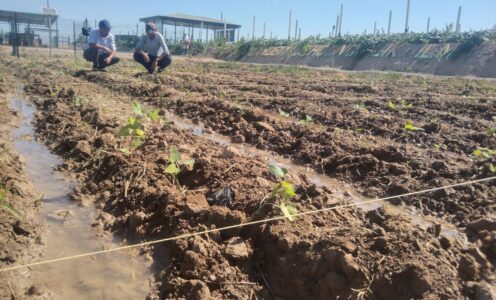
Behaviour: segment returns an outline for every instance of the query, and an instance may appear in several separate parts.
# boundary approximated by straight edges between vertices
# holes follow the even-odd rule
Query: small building
[[[6,33],[8,44],[13,46],[13,54],[16,54],[18,50],[17,47],[22,46],[42,46],[42,41],[41,36],[48,33],[50,38],[52,34],[52,27],[56,37],[58,34],[58,15],[56,15],[55,11],[50,9],[45,9],[45,14],[24,12],[0,10],[0,23],[5,23],[9,24],[10,33]],[[56,42],[54,47],[57,47]],[[47,45],[51,43],[48,42]]]
[[[239,37],[239,30],[242,26],[222,20],[205,17],[194,16],[181,14],[171,14],[169,15],[160,15],[142,18],[139,20],[146,23],[151,22],[156,24],[158,29],[167,40],[174,43],[181,42],[186,35],[192,41],[201,41],[224,40],[227,42],[235,42]]]

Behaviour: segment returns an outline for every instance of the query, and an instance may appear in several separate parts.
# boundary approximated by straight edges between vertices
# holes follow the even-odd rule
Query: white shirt
[[[90,32],[90,33],[87,44],[85,45],[85,49],[89,49],[89,44],[95,44],[103,46],[115,51],[116,49],[114,38],[114,36],[110,33],[105,37],[101,37],[99,29],[95,29]],[[99,54],[103,54],[106,52],[100,49],[99,50]]]

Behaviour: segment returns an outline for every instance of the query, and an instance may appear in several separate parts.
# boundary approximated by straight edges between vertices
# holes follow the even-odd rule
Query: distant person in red
[[[153,23],[146,23],[146,34],[141,36],[141,37],[135,48],[134,59],[139,63],[145,67],[150,74],[154,73],[156,70],[160,73],[168,66],[171,64],[172,60],[169,50],[162,35],[157,30],[157,26]]]
[[[99,21],[99,29],[92,30],[89,35],[87,46],[86,44],[83,56],[88,61],[93,62],[93,71],[106,71],[105,67],[115,64],[119,62],[119,58],[115,57],[116,53],[116,48],[114,38],[110,32],[111,28],[110,22],[106,20]]]

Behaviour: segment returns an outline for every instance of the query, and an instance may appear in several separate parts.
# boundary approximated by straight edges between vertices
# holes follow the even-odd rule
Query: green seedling
[[[0,208],[4,209],[5,210],[11,214],[19,218],[21,217],[21,215],[11,204],[7,202],[7,198],[9,193],[8,189],[4,188],[5,187],[0,187]]]
[[[387,107],[389,110],[394,110],[396,107],[395,103],[393,101],[389,101]]]
[[[156,109],[152,110],[148,110],[143,107],[139,102],[135,101],[132,104],[132,109],[134,113],[137,117],[140,117],[145,118],[154,122],[161,123],[162,119],[159,114],[160,114],[160,111]]]
[[[239,114],[242,116],[246,114],[246,111],[243,107],[239,106],[237,108]]]
[[[413,107],[413,103],[409,103],[405,100],[403,99],[402,98],[401,103],[403,107],[403,108],[408,109],[412,109]]]
[[[134,115],[128,119],[128,123],[119,130],[118,136],[123,137],[127,137],[129,140],[128,147],[121,149],[121,151],[128,154],[133,152],[131,151],[136,148],[140,146],[144,143],[145,135],[143,123],[147,120],[149,120],[155,123],[160,123],[163,121],[159,114],[159,110],[147,110],[138,102],[134,101],[131,105],[132,110]]]
[[[168,165],[164,170],[164,172],[173,176],[175,182],[177,182],[177,176],[185,169],[192,171],[195,163],[195,159],[182,160],[182,156],[177,147],[173,146],[169,149],[169,151]]]
[[[135,117],[130,117],[127,124],[119,130],[118,135],[122,137],[128,137],[129,141],[128,147],[121,149],[122,152],[127,153],[132,153],[133,149],[134,149],[142,145],[144,141],[145,135],[140,119]]]
[[[417,131],[422,131],[425,129],[414,126],[413,122],[411,121],[406,121],[405,125],[404,126],[404,130],[416,132]]]
[[[363,112],[367,112],[368,110],[365,104],[366,103],[359,103],[361,104],[354,105],[353,108],[358,111]]]
[[[290,114],[280,109],[279,108],[278,112],[280,116],[289,117],[290,115]]]
[[[294,204],[290,202],[295,195],[293,186],[290,182],[286,180],[287,169],[274,165],[269,165],[269,168],[272,174],[281,180],[274,188],[270,196],[270,198],[280,202],[279,207],[284,216],[290,221],[296,220],[296,216],[298,212]]]
[[[496,150],[494,150],[487,148],[480,148],[476,150],[472,152],[472,154],[477,157],[482,159],[486,159],[491,158],[491,157],[496,155]]]
[[[439,151],[442,150],[446,150],[444,151],[448,150],[448,149],[447,145],[443,144],[436,144],[435,143],[434,148]]]
[[[79,108],[79,107],[83,107],[89,104],[90,101],[87,99],[83,97],[77,96],[74,100],[74,105]]]
[[[491,173],[496,173],[496,166],[495,166],[491,163],[487,163],[486,166]]]
[[[496,135],[496,127],[489,127],[487,130],[487,135],[491,137],[492,137]]]
[[[301,120],[300,119],[300,123],[305,124],[311,124],[315,121],[314,120],[311,116],[307,115],[306,114],[305,119]]]

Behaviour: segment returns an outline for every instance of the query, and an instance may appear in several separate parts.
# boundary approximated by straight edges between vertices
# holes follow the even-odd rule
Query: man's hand
[[[104,61],[107,65],[111,63],[112,57],[110,56],[106,58],[105,57]]]
[[[150,61],[150,60],[149,56],[145,53],[142,54],[144,59],[145,63],[149,63]]]
[[[108,48],[103,46],[99,46],[99,49],[109,54],[110,54],[114,51]]]
[[[157,69],[158,63],[158,59],[156,59],[152,62],[151,66],[151,70],[154,71]]]

